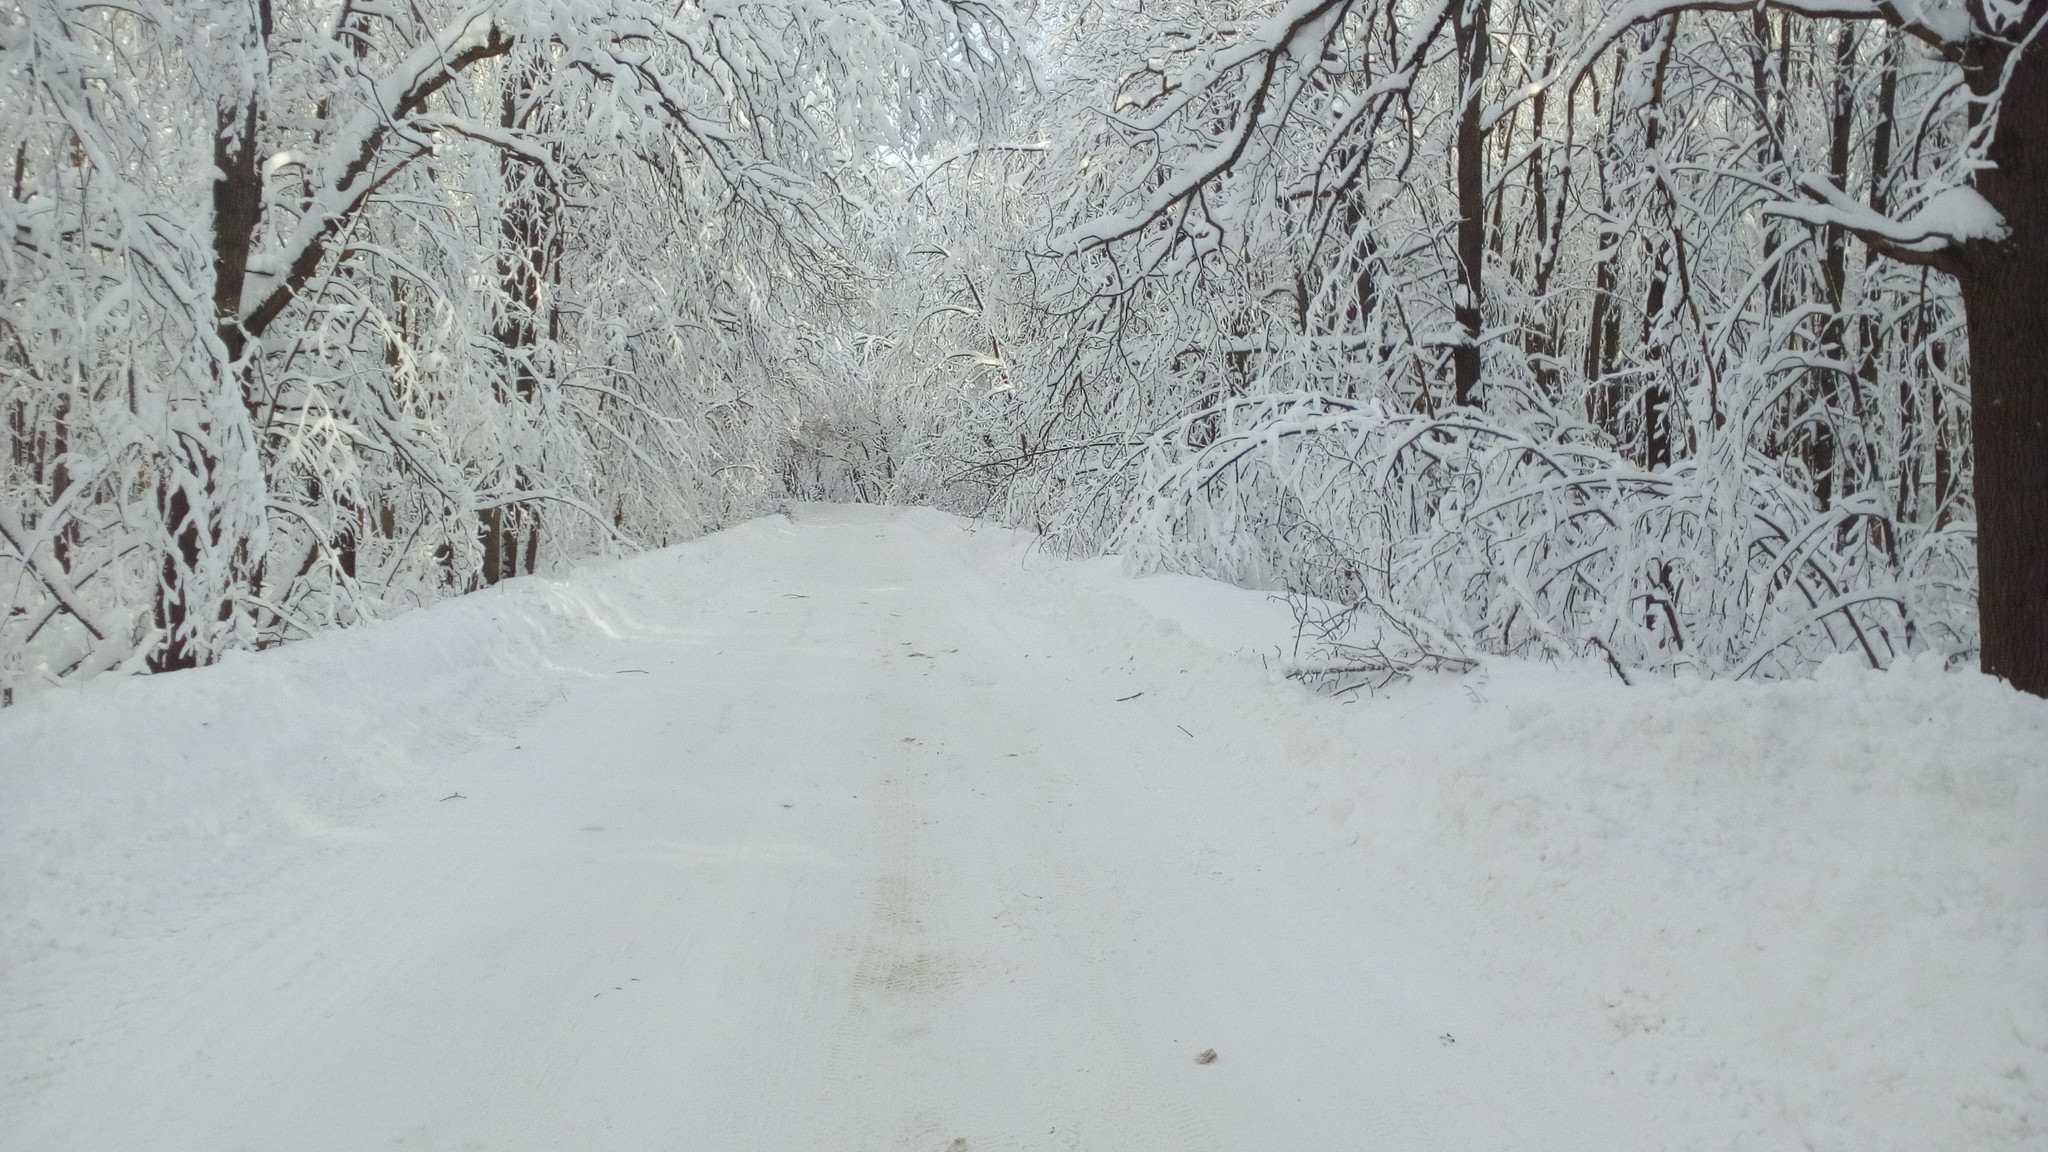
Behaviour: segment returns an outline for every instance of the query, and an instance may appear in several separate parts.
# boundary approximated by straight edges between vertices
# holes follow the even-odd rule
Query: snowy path
[[[1260,793],[1293,754],[1279,734],[1202,711],[1174,689],[1184,642],[1109,665],[1062,603],[999,587],[939,517],[809,508],[718,558],[715,584],[647,603],[541,655],[564,674],[539,709],[506,698],[498,727],[454,747],[426,778],[336,819],[302,815],[304,851],[147,940],[95,961],[112,1003],[42,998],[12,1018],[34,1023],[67,1002],[76,1050],[15,1049],[0,1107],[0,1145],[10,1149],[522,1149],[855,1152],[862,1150],[1636,1149],[1749,1145],[1770,1123],[1686,1127],[1617,1078],[1614,1046],[1585,1029],[1520,1016],[1527,999],[1456,937],[1468,921],[1405,873],[1343,863]]]

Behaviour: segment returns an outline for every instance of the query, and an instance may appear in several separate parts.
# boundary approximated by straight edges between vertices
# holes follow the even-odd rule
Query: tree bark
[[[263,209],[263,181],[258,162],[259,100],[252,94],[244,107],[225,103],[219,110],[213,158],[219,173],[212,185],[214,296],[217,329],[231,365],[240,360],[246,348],[246,333],[239,321],[248,264]]]
[[[1968,316],[1982,670],[2034,695],[2048,696],[2048,377],[2043,364],[2044,334],[2048,334],[2048,43],[2035,36],[2012,66],[1988,158],[1994,166],[1977,174],[1977,190],[2002,214],[2011,233],[2001,241],[1975,241],[1966,248],[1960,279]],[[1986,48],[1983,60],[1965,60],[1966,78],[1981,95],[1996,85],[2007,53]]]

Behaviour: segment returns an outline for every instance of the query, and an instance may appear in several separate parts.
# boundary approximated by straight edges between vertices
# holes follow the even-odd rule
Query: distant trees
[[[122,665],[171,670],[533,569],[550,556],[687,535],[770,497],[784,387],[806,358],[793,317],[824,313],[860,298],[845,251],[877,199],[878,150],[908,151],[970,130],[1010,52],[1005,26],[976,0],[934,0],[884,12],[862,2],[701,4],[312,0],[138,0],[120,5],[27,0],[0,16],[0,132],[7,182],[0,204],[0,398],[8,441],[0,482],[0,686],[46,681]]]
[[[1073,9],[1074,22],[1117,22],[1144,46],[1096,66],[1098,120],[1059,137],[1032,183],[1049,224],[1022,288],[1049,324],[1005,417],[1033,428],[1029,468],[996,451],[984,473],[1014,512],[1084,545],[1116,540],[1152,561],[1312,593],[1352,608],[1342,627],[1377,627],[1445,650],[1591,654],[1622,666],[1769,675],[1845,650],[1879,665],[1918,649],[1971,656],[2028,691],[2048,692],[2048,393],[2029,359],[2043,325],[2044,126],[2040,3],[1931,6],[1875,0],[1586,4],[1571,0],[1293,0],[1231,18],[1208,6]]]

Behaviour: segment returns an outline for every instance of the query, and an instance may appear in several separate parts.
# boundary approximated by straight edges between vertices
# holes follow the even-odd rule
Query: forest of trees
[[[1503,654],[1602,660],[1618,675],[1791,676],[1838,652],[1878,665],[1930,651],[2048,695],[2048,108],[2048,0],[1351,0],[984,3],[979,0],[16,0],[0,9],[0,391],[0,692],[124,671],[181,669],[596,555],[668,543],[802,499],[922,502],[1019,524],[1056,546],[1293,593],[1308,632],[1298,675],[1365,679]]]

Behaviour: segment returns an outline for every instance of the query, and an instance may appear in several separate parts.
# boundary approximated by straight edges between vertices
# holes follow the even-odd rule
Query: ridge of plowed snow
[[[1815,680],[1784,684],[1666,682],[1626,689],[1593,670],[1494,661],[1474,676],[1429,678],[1351,704],[1315,697],[1278,678],[1262,655],[1292,644],[1286,609],[1258,592],[1046,559],[1017,537],[922,510],[810,508],[558,580],[526,578],[403,618],[195,672],[47,693],[0,714],[0,1140],[9,1149],[333,1148],[848,1149],[1559,1148],[2037,1148],[2048,1059],[2048,706],[1979,676],[1830,666]]]

